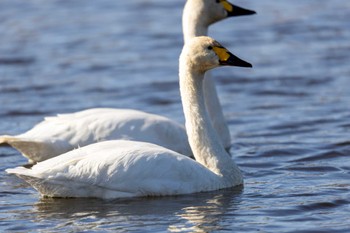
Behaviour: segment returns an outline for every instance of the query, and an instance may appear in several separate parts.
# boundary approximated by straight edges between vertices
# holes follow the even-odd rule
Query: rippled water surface
[[[245,174],[245,188],[173,197],[105,201],[90,199],[42,199],[35,190],[15,177],[5,174],[4,169],[27,163],[25,159],[13,149],[0,146],[0,231],[31,232],[117,231],[156,232],[172,231],[180,232],[350,232],[350,7],[350,2],[341,0],[277,1],[270,0],[248,1],[240,0],[233,3],[258,11],[258,15],[226,20],[212,26],[209,33],[236,54],[254,65],[254,69],[226,68],[217,69],[214,74],[232,137],[231,154]],[[0,134],[17,134],[30,128],[45,116],[95,107],[128,107],[161,114],[183,122],[177,79],[178,56],[182,48],[181,17],[184,1],[134,0],[130,1],[88,0],[63,1],[59,0],[1,0],[0,5]]]

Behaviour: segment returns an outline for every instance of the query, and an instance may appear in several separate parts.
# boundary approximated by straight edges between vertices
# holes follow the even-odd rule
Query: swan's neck
[[[180,90],[186,122],[186,128],[190,145],[196,160],[216,174],[223,176],[224,179],[229,182],[237,178],[237,175],[242,176],[238,168],[224,148],[219,138],[210,121],[209,116],[206,110],[203,89],[203,85],[204,73],[199,72],[195,72],[184,63],[180,64]]]
[[[231,138],[228,126],[226,122],[220,102],[218,97],[214,80],[211,79],[208,71],[205,77],[204,84],[203,84],[205,92],[204,91],[205,102],[207,109],[210,118],[214,128],[219,135],[223,144],[225,148],[229,148],[231,144]],[[201,36],[208,36],[208,28],[211,22],[205,21],[205,17],[203,17],[204,12],[203,11],[204,6],[200,6],[200,1],[187,1],[183,12],[182,21],[184,41],[185,43],[194,37]]]
[[[197,36],[203,36],[208,35],[208,28],[209,27],[198,24],[196,24],[193,20],[192,22],[184,23],[183,26],[183,31],[184,41],[185,43],[191,39]]]
[[[231,138],[229,129],[225,119],[221,104],[219,99],[218,96],[215,83],[209,72],[208,71],[205,75],[203,87],[204,89],[205,105],[206,103],[207,110],[213,126],[217,133],[218,133],[225,148],[229,148],[231,145]]]
[[[200,2],[198,1],[187,1],[183,11],[182,20],[183,33],[184,39],[184,44],[192,38],[198,36],[206,36],[208,33],[208,29],[209,25],[207,21],[206,23],[203,16],[203,6],[199,6]]]

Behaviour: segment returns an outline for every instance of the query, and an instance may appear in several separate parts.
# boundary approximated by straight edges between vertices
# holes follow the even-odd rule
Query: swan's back
[[[153,144],[141,142],[118,140],[97,143],[77,149],[49,160],[44,161],[33,166],[31,170],[21,167],[6,170],[7,172],[15,174],[24,179],[40,192],[43,196],[58,197],[86,197],[115,198],[141,196],[149,196],[172,195],[214,190],[225,187],[220,177],[195,161],[177,153]]]

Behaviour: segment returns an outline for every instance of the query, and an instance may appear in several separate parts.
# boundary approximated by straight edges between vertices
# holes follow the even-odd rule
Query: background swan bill
[[[228,13],[228,17],[231,17],[242,16],[256,14],[256,12],[252,10],[246,9],[230,3],[228,1],[224,0],[220,1],[220,2],[224,7]]]

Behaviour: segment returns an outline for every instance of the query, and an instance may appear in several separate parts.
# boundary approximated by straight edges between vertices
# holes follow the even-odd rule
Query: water
[[[233,139],[231,153],[245,174],[245,188],[173,197],[132,199],[111,201],[76,199],[42,199],[35,190],[15,177],[5,174],[4,169],[27,163],[19,153],[9,148],[0,147],[0,231],[37,232],[113,231],[160,232],[350,232],[350,89],[350,2],[341,0],[279,1],[266,0],[248,1],[236,0],[235,4],[256,10],[258,15],[226,20],[211,27],[210,34],[236,54],[254,65],[254,69],[222,68],[215,71],[219,92]],[[181,15],[184,1],[161,1],[151,0],[115,1],[109,0],[85,1],[1,0],[0,5],[0,133],[17,134],[30,128],[45,116],[93,107],[128,107],[161,114],[183,122],[177,82],[177,63],[182,44]]]

